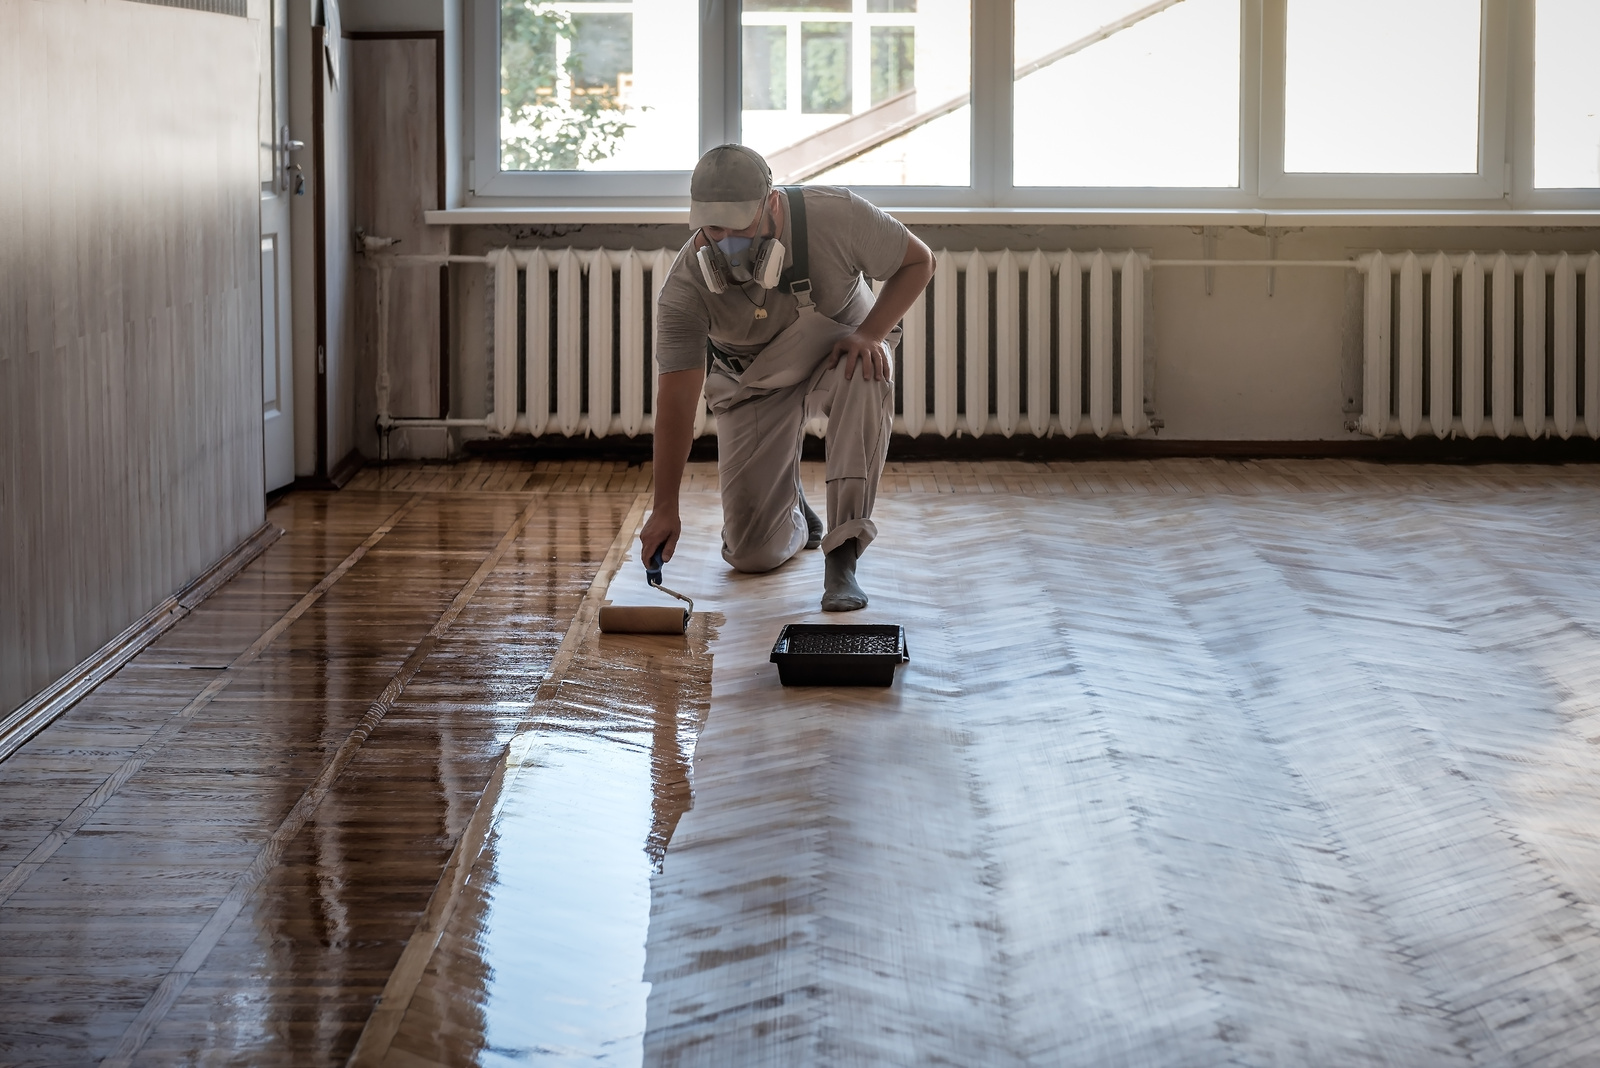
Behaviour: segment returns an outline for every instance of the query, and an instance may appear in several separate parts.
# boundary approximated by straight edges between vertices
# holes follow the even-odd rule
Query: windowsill
[[[1600,210],[1564,209],[1532,210],[1434,209],[1290,209],[1274,210],[1215,208],[1041,208],[1037,207],[987,208],[889,207],[884,210],[908,225],[941,225],[979,224],[1101,226],[1380,227],[1600,227]],[[600,224],[617,225],[687,225],[688,207],[472,207],[425,211],[425,221],[430,225]]]

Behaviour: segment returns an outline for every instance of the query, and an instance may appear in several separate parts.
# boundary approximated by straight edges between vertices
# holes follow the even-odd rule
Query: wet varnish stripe
[[[287,630],[421,502],[421,495],[413,495],[254,641],[223,668],[224,673],[207,684],[204,689],[175,714],[76,807],[55,829],[0,881],[0,907],[101,808],[168,743],[193,720],[196,715],[241,676],[240,672],[252,663]]]
[[[453,916],[468,875],[475,866],[494,817],[498,814],[507,787],[514,787],[534,740],[532,731],[520,730],[495,768],[466,829],[457,844],[416,929],[389,978],[348,1062],[354,1068],[381,1063],[387,1054],[435,948]],[[535,706],[551,699],[579,646],[592,632],[602,598],[632,545],[644,515],[648,497],[642,493],[636,497],[534,697]]]
[[[721,617],[698,610],[686,636],[598,634],[593,616],[605,587],[599,578],[564,647],[559,669],[552,669],[510,756],[512,769],[494,800],[495,812],[473,864],[462,872],[440,931],[418,931],[422,950],[403,978],[390,979],[398,1002],[387,1020],[376,1013],[351,1065],[446,1066],[477,1063],[484,1048],[509,1061],[553,1057],[571,1062],[636,1063],[643,1051],[647,989],[643,975],[652,872],[658,870],[680,817],[690,807],[689,770],[695,739],[709,709],[711,657]],[[624,604],[651,600],[641,567],[630,557],[610,584],[610,596]],[[620,530],[613,554],[633,555],[637,514]]]
[[[494,768],[529,704],[631,503],[633,494],[550,494],[496,570],[490,575],[296,838],[144,1047],[137,1065],[183,1062],[199,1036],[209,1050],[245,1050],[252,1066],[338,1064],[348,1055],[416,924]],[[482,549],[453,558],[466,568],[453,576],[436,614],[528,498],[473,496],[429,499],[444,507],[452,529],[485,503]],[[403,588],[426,581],[432,570],[401,554],[380,563],[383,576]],[[364,626],[370,611],[344,617]],[[363,692],[370,695],[384,684],[374,678]]]
[[[98,1063],[372,699],[532,496],[545,499],[521,539],[473,600],[268,876],[136,1060],[140,1064],[172,1063],[229,1051],[253,1065],[338,1063],[348,1053],[508,735],[575,610],[634,495],[426,494],[423,503],[164,747],[0,911],[0,1061]],[[0,824],[13,863],[31,849],[121,762],[217,675],[178,668],[226,666],[406,499],[391,493],[292,494],[272,510],[289,535],[136,661],[0,768],[0,791],[19,800]],[[103,767],[91,783],[77,769]],[[38,810],[60,814],[41,827]]]
[[[287,844],[306,824],[329,789],[397,700],[405,687],[510,548],[542,503],[538,498],[529,503],[400,667],[286,817],[261,848],[248,870],[239,878],[171,971],[162,979],[156,991],[124,1033],[115,1050],[102,1062],[103,1068],[121,1068],[130,1064],[155,1026],[169,1010],[242,909],[247,898],[277,862]]]

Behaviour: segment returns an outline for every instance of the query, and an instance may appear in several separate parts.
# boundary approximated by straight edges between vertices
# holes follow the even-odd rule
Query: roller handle
[[[650,585],[660,587],[663,582],[663,546],[658,546],[646,568],[646,576]]]

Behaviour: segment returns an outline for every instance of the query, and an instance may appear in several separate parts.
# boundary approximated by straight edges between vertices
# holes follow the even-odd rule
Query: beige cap
[[[759,153],[743,145],[725,144],[711,149],[701,157],[692,174],[689,227],[696,230],[708,226],[732,230],[742,230],[754,222],[765,199],[772,189],[771,169]]]

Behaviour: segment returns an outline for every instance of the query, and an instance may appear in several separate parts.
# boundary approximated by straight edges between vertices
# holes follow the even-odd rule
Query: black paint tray
[[[889,686],[893,684],[895,667],[909,659],[904,628],[898,625],[788,624],[782,627],[769,659],[778,665],[781,683],[786,686],[830,685],[837,686]]]

